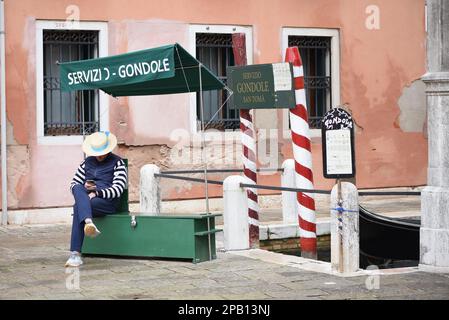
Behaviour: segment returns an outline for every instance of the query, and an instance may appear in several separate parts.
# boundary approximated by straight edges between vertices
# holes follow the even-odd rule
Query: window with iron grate
[[[89,134],[98,131],[100,127],[99,118],[99,97],[98,90],[90,90],[63,92],[61,90],[60,72],[58,63],[97,58],[99,37],[98,31],[68,30],[43,30],[43,48],[44,118],[44,136],[64,136]]]
[[[201,62],[221,80],[227,84],[227,79],[226,70],[228,66],[234,66],[234,57],[232,47],[232,35],[224,33],[214,34],[216,33],[196,33],[196,57]],[[226,90],[215,90],[213,91],[207,91],[203,92],[203,97],[204,119],[205,124],[209,123],[206,129],[213,128],[220,130],[231,129],[239,129],[239,116],[238,111],[230,110],[227,103],[224,103],[228,97]],[[200,125],[201,118],[200,101],[200,95],[197,93],[197,119]]]
[[[324,115],[332,106],[332,90],[331,81],[332,77],[331,70],[331,37],[307,36],[288,36],[288,47],[297,46],[300,52],[304,69],[304,82],[305,86],[309,120],[309,125],[311,129],[321,129],[321,120]]]

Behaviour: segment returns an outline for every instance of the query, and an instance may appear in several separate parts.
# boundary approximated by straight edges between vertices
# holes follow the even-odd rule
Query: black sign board
[[[355,161],[354,138],[354,123],[350,114],[342,108],[333,108],[325,114],[322,120],[322,136],[323,172],[325,178],[332,179],[351,178],[355,176]]]

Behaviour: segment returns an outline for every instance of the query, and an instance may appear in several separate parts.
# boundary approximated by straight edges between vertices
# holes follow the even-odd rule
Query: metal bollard
[[[348,182],[341,182],[341,191],[338,190],[339,186],[338,184],[333,187],[331,194],[331,260],[332,270],[342,273],[349,273],[356,272],[359,268],[359,217],[358,194],[356,186]]]
[[[140,212],[144,215],[155,216],[160,214],[161,205],[160,186],[160,178],[154,176],[156,173],[160,173],[160,170],[158,166],[151,164],[147,164],[142,167],[140,171]]]
[[[248,183],[247,179],[241,176],[234,175],[226,178],[223,183],[223,190],[224,212],[223,218],[224,222],[224,242],[225,250],[240,250],[249,249],[250,246],[249,239],[248,204],[246,188],[240,187],[240,183]]]
[[[296,192],[282,191],[282,208],[283,224],[299,224],[298,213],[298,209],[296,197]],[[294,159],[286,159],[282,165],[283,171],[281,175],[281,187],[296,188],[295,177],[295,163]]]

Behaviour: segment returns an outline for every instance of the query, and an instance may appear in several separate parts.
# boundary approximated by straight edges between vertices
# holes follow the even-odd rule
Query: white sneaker
[[[84,231],[85,235],[93,238],[97,236],[101,233],[93,223],[86,223],[84,227]]]
[[[83,264],[83,262],[79,253],[74,253],[72,252],[70,256],[65,265],[65,267],[78,267]]]

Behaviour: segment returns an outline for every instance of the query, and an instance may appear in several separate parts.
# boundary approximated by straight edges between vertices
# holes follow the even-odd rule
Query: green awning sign
[[[178,44],[170,45],[112,56],[60,64],[61,88],[64,91],[100,89],[114,96],[122,96],[145,95],[193,92],[204,90],[215,90],[224,88],[224,84],[204,66],[197,60]],[[201,68],[201,78],[199,73]]]
[[[168,48],[160,50],[146,50],[133,54],[132,61],[128,60],[129,55],[124,55],[119,58],[115,57],[107,57],[103,59],[92,60],[90,64],[88,61],[80,61],[76,63],[72,63],[62,70],[62,75],[67,81],[63,81],[63,89],[80,90],[93,86],[110,86],[127,84],[144,81],[173,77],[175,73],[173,51]]]
[[[295,99],[292,64],[288,63],[276,63],[274,64],[262,64],[239,67],[228,67],[227,71],[228,75],[228,84],[233,93],[230,99],[230,109],[247,109],[270,108],[294,108],[296,104]]]

